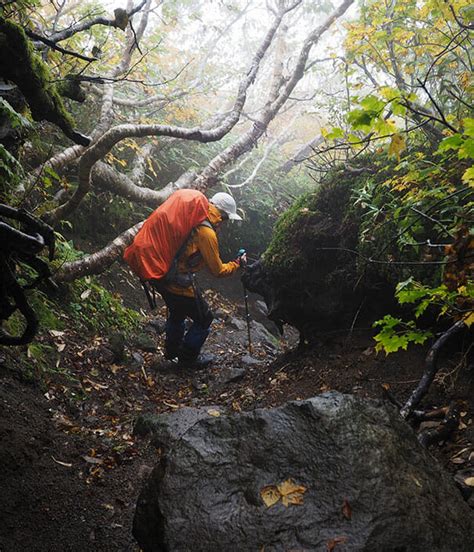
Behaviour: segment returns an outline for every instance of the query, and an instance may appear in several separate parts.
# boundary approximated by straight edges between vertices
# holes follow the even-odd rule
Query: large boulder
[[[133,533],[144,552],[297,551],[302,552],[331,550],[379,552],[472,552],[474,545],[474,516],[449,477],[418,443],[411,429],[390,406],[338,393],[328,393],[309,400],[289,403],[283,407],[225,416],[212,414],[195,422],[171,444],[140,495],[135,514]],[[180,427],[173,418],[172,427]]]
[[[318,334],[354,327],[368,327],[375,320],[395,308],[394,293],[395,285],[410,276],[429,285],[439,285],[439,269],[434,265],[416,264],[427,251],[412,247],[404,247],[403,243],[420,242],[438,233],[431,220],[419,217],[409,226],[411,233],[400,238],[400,215],[392,215],[393,191],[386,183],[402,175],[395,166],[379,155],[368,154],[353,160],[349,166],[345,163],[332,169],[312,192],[298,198],[275,224],[271,242],[259,262],[248,267],[242,279],[248,289],[264,297],[270,319],[280,326],[286,322],[298,329],[303,342],[319,341]],[[397,264],[395,260],[415,263],[411,265]]]

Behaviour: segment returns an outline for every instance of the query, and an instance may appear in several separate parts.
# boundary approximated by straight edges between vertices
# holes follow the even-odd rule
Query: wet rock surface
[[[474,516],[451,480],[419,445],[411,428],[402,421],[394,410],[377,402],[332,392],[308,400],[288,403],[280,408],[264,409],[228,416],[205,409],[181,409],[154,426],[155,441],[171,443],[170,448],[156,467],[139,497],[134,522],[134,535],[144,551],[184,551],[263,550],[267,552],[300,551],[327,551],[334,542],[341,551],[462,551],[471,552],[474,545]],[[300,489],[295,503],[277,495],[275,503],[268,507],[263,498],[267,490],[289,481]]]

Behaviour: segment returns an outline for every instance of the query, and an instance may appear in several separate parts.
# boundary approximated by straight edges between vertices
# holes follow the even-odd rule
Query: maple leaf
[[[296,505],[303,504],[303,494],[308,490],[304,486],[295,484],[291,479],[289,479],[278,485],[278,489],[282,497],[282,502],[286,508],[291,504]]]
[[[271,507],[279,501],[281,497],[281,495],[278,489],[275,485],[270,485],[262,488],[260,494],[267,508]]]
[[[281,499],[283,505],[287,507],[290,505],[299,505],[303,504],[303,494],[306,492],[307,488],[301,485],[299,485],[290,479],[287,480],[278,485],[269,485],[261,489],[260,494],[267,508],[271,507]]]

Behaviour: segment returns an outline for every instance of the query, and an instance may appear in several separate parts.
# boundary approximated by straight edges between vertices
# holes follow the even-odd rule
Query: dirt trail
[[[130,343],[126,346],[127,361],[117,361],[105,337],[80,335],[69,329],[66,336],[48,336],[51,343],[66,342],[60,370],[47,372],[42,383],[24,381],[24,368],[17,365],[14,350],[0,352],[0,518],[0,551],[62,552],[67,551],[138,551],[130,532],[136,498],[142,482],[158,459],[158,451],[148,448],[146,441],[133,437],[133,421],[142,412],[168,412],[183,406],[224,406],[231,412],[281,404],[292,399],[305,398],[330,389],[379,398],[382,383],[389,383],[394,394],[404,399],[418,382],[423,366],[424,351],[420,349],[384,357],[375,355],[372,338],[364,331],[355,331],[350,339],[345,333],[326,335],[317,349],[303,353],[293,351],[296,335],[276,351],[268,341],[255,345],[256,364],[246,358],[245,330],[236,329],[234,317],[242,323],[242,304],[237,306],[211,291],[207,298],[220,314],[206,348],[219,358],[209,370],[198,372],[181,370],[161,360],[161,339],[150,325],[147,331],[157,344],[156,352],[147,352]],[[474,465],[472,453],[473,372],[459,369],[460,357],[442,359],[442,369],[427,402],[435,406],[445,405],[449,397],[457,396],[471,401],[454,441],[434,450],[438,457],[449,469]],[[158,326],[163,322],[164,309],[155,320]],[[451,379],[458,373],[457,383],[450,388]],[[240,290],[236,288],[233,296],[238,300]]]

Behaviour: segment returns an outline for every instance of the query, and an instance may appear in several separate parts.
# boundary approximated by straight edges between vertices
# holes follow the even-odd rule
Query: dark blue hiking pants
[[[164,290],[159,290],[167,306],[169,313],[166,325],[165,350],[165,357],[171,359],[178,356],[180,360],[194,360],[198,356],[202,346],[210,333],[210,326],[213,319],[213,315],[207,303],[200,294],[193,298],[174,294]],[[185,334],[185,319],[190,317],[192,324]]]

